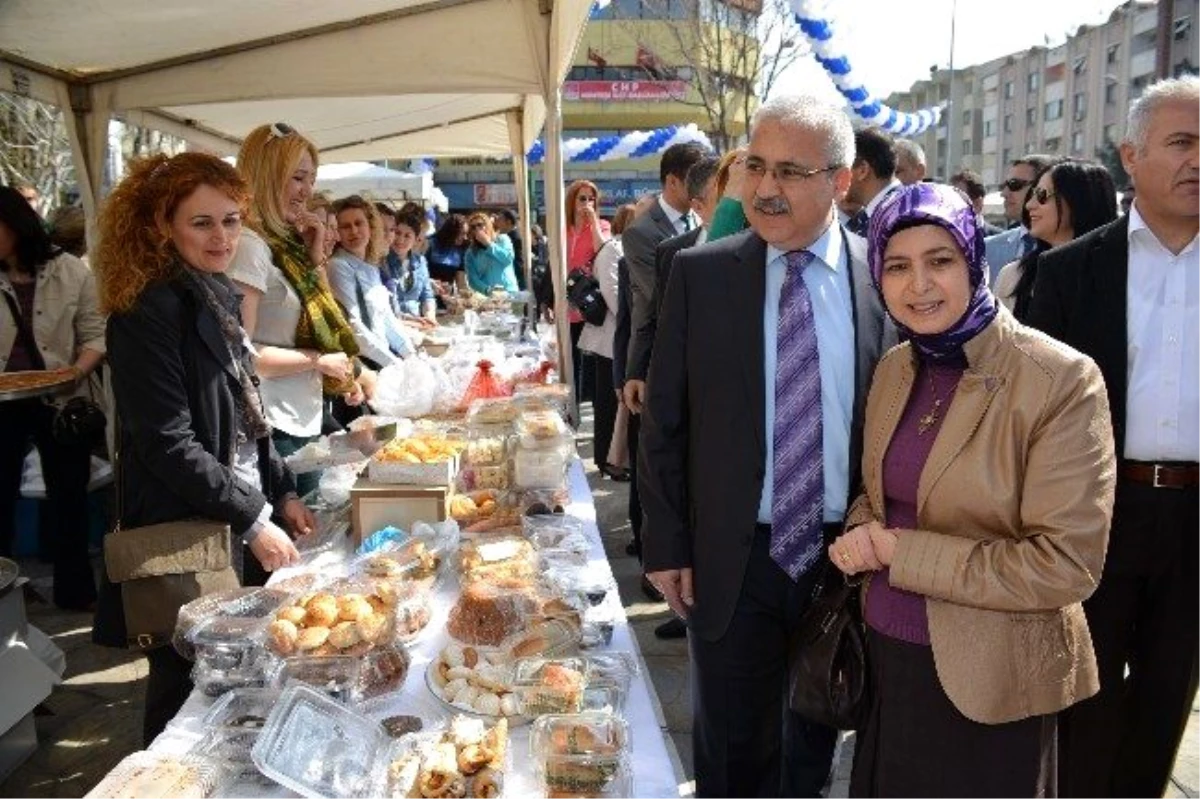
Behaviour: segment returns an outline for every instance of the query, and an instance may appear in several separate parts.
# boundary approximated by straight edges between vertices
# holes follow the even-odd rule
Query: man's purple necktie
[[[802,250],[786,253],[787,272],[781,291],[777,337],[777,355],[775,392],[772,523],[770,550],[771,558],[794,580],[816,562],[823,548],[822,526],[824,493],[821,388],[817,335],[810,295],[802,276],[805,269],[815,259],[811,252]]]

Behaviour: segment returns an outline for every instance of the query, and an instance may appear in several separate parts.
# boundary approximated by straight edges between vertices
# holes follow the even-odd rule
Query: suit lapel
[[[654,221],[662,236],[659,241],[678,235],[678,231],[662,209],[660,204],[657,202],[650,207],[650,216]]]
[[[763,318],[765,298],[766,243],[755,234],[751,234],[737,253],[738,262],[726,274],[726,296],[730,298],[731,310],[730,318],[740,321],[732,327],[736,340],[738,357],[741,361],[749,414],[760,449],[765,458],[765,390]]]
[[[1092,245],[1095,268],[1088,269],[1087,276],[1091,286],[1094,312],[1084,315],[1093,327],[1091,338],[1103,349],[1093,357],[1100,364],[1109,363],[1108,374],[1120,379],[1110,390],[1114,400],[1112,414],[1124,425],[1127,390],[1125,379],[1128,374],[1128,330],[1127,297],[1129,248],[1128,243],[1128,215],[1108,228]],[[1123,441],[1117,441],[1118,452],[1123,451]]]
[[[229,347],[221,331],[214,314],[203,307],[204,300],[190,293],[196,309],[196,326],[200,337],[215,359],[219,362],[226,373],[236,381],[239,380]]]
[[[933,487],[971,439],[1004,380],[1001,376],[987,375],[970,368],[963,373],[920,477],[917,496],[917,515],[919,520],[924,505]]]

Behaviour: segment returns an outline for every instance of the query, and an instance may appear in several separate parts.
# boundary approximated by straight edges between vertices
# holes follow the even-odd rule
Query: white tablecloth
[[[677,797],[681,780],[668,753],[664,731],[659,722],[658,706],[644,662],[614,589],[606,600],[614,612],[614,632],[611,646],[594,651],[631,652],[640,666],[640,675],[632,683],[623,713],[631,729],[632,744],[633,797]],[[446,616],[458,593],[457,581],[447,580],[435,597],[433,615],[424,635],[408,647],[413,662],[402,690],[386,702],[386,715],[409,713],[422,715],[421,711],[432,709],[448,714],[453,712],[435,697],[426,685],[425,674],[427,667],[449,640],[445,630]],[[194,690],[178,715],[150,747],[151,751],[180,754],[188,751],[203,735],[202,718],[215,701]],[[570,504],[566,512],[581,519],[591,542],[590,567],[611,574],[596,524],[595,509],[581,463],[577,459],[570,469]],[[505,795],[511,797],[536,795],[540,789],[534,783],[532,758],[528,754],[528,726],[513,728],[511,744],[511,767],[505,787]],[[249,783],[237,782],[226,786],[223,796],[287,796],[291,793],[279,785],[268,791]],[[380,717],[377,701],[372,703],[372,716]]]

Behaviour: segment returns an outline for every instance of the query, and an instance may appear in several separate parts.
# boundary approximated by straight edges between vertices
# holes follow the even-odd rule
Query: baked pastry
[[[483,582],[475,582],[465,587],[450,612],[446,628],[451,636],[462,642],[476,645],[495,646],[523,628],[529,615],[536,610],[537,603],[532,591],[500,591]]]
[[[337,600],[333,595],[322,593],[313,597],[304,605],[306,612],[303,622],[306,627],[327,627],[335,623],[338,619],[339,610]]]
[[[296,643],[296,648],[301,651],[307,651],[314,650],[325,644],[330,635],[330,628],[322,626],[311,626],[299,631]]]
[[[307,613],[304,607],[294,606],[285,607],[278,611],[275,619],[287,621],[294,625],[299,625],[303,623]]]
[[[356,622],[374,614],[374,610],[365,597],[359,594],[348,594],[338,598],[338,620]]]
[[[471,796],[481,799],[492,799],[499,796],[503,789],[503,772],[493,768],[484,768],[473,776],[470,791]]]
[[[284,656],[292,654],[296,648],[299,635],[299,630],[294,623],[285,619],[278,619],[267,626],[268,645],[277,653]]]
[[[358,643],[362,638],[359,632],[358,626],[355,621],[341,621],[330,632],[328,638],[328,642],[333,646],[340,649],[345,649]]]

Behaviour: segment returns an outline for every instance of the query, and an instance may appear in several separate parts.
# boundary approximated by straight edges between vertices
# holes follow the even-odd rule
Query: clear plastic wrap
[[[368,653],[362,660],[359,676],[357,696],[363,700],[373,699],[398,691],[402,688],[408,673],[411,661],[406,649],[401,645],[395,644],[376,648]]]
[[[532,588],[502,588],[485,581],[478,581],[465,586],[457,600],[450,610],[446,629],[451,636],[462,643],[478,646],[498,646],[527,627],[529,620],[538,612],[539,600]]]
[[[394,743],[380,763],[373,794],[385,797],[425,796],[430,797],[495,797],[503,795],[504,776],[508,769],[509,753],[508,722],[502,718],[491,725],[477,718],[456,715],[444,732],[420,733],[408,736]]]
[[[397,585],[387,580],[355,578],[325,585],[321,590],[299,596],[279,609],[265,631],[267,648],[278,656],[306,655],[319,656],[343,654],[361,656],[375,646],[390,643],[394,638],[396,607],[408,597]]]
[[[516,420],[514,429],[521,449],[543,449],[558,448],[573,441],[573,434],[559,413],[553,410],[528,410],[521,413]]]
[[[549,795],[582,796],[631,796],[630,771],[627,757],[631,744],[628,726],[624,719],[616,715],[599,713],[542,716],[535,721],[530,736],[530,749],[538,775]]]
[[[351,490],[357,481],[362,470],[361,463],[353,463],[325,469],[320,478],[318,489],[321,499],[333,505],[340,505],[349,502]]]
[[[466,465],[462,466],[457,477],[457,485],[459,490],[469,492],[488,489],[503,490],[508,490],[512,484],[511,471],[509,461],[496,464]]]
[[[255,783],[266,786],[274,784],[272,780],[261,773],[251,759],[251,752],[262,731],[257,728],[246,728],[224,727],[209,730],[191,751],[195,754],[212,759],[223,764],[230,773],[231,778],[237,781]]]
[[[285,787],[307,797],[327,798],[370,795],[377,761],[386,749],[387,735],[380,724],[341,705],[307,686],[292,686],[285,690],[252,751],[252,759],[262,772]]]
[[[550,714],[577,713],[582,709],[584,691],[588,684],[588,661],[578,657],[556,659],[530,658],[517,661],[514,668],[513,687],[521,713],[530,716]]]
[[[459,553],[459,568],[464,584],[480,580],[530,580],[536,575],[537,561],[535,550],[524,537],[512,535],[501,535],[480,539],[467,539],[461,543]]]
[[[504,717],[513,718],[519,716],[519,708],[512,690],[512,666],[504,651],[483,647],[473,647],[450,642],[429,665],[426,671],[426,682],[432,694],[458,711],[494,718]]]
[[[388,443],[373,456],[368,467],[369,480],[376,483],[420,485],[451,485],[458,470],[459,454],[465,445],[460,442],[432,436],[415,436],[405,439],[396,439]]]
[[[485,426],[471,426],[468,432],[468,441],[463,463],[472,466],[484,466],[503,465],[508,462],[511,439],[511,428],[504,425],[489,425]]]
[[[522,520],[522,526],[524,534],[539,547],[557,546],[560,539],[577,535],[584,536],[584,522],[578,518],[564,513],[527,514]]]
[[[615,583],[607,569],[594,566],[590,564],[582,569],[571,566],[550,565],[543,569],[540,575],[541,581],[553,592],[565,595],[571,594],[584,596],[589,606],[597,606],[603,603],[610,592],[615,589]]]
[[[501,397],[483,398],[477,399],[469,404],[466,419],[469,428],[499,433],[506,432],[511,433],[511,426],[519,414],[519,410],[511,397]]]
[[[573,403],[570,387],[562,383],[551,383],[537,384],[523,383],[514,388],[514,402],[521,409],[530,411],[551,410],[560,414],[564,419],[570,417]]]
[[[85,797],[109,797],[115,799],[141,799],[145,797],[158,797],[184,799],[205,799],[214,795],[231,774],[219,761],[196,755],[173,755],[139,750],[120,761]]]
[[[245,587],[216,592],[200,597],[180,607],[172,642],[177,652],[187,660],[195,660],[195,649],[189,637],[197,627],[219,617],[264,618],[273,613],[288,596],[286,591],[274,586],[270,588],[254,587]]]

